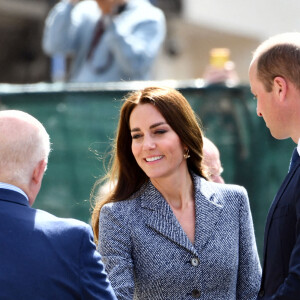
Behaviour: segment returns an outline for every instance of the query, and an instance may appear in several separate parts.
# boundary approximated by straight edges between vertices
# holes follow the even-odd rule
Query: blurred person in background
[[[296,145],[293,153],[289,170],[281,186],[274,199],[269,211],[266,223],[264,239],[263,272],[260,291],[257,299],[270,300],[300,300],[300,159],[299,155],[300,151],[300,32],[285,33],[274,36],[263,42],[255,51],[250,66],[249,75],[251,90],[257,101],[257,115],[263,118],[273,137],[280,140],[291,138]]]
[[[226,48],[214,48],[210,50],[210,61],[205,70],[203,76],[203,78],[206,84],[225,84],[230,86],[239,84],[239,77],[236,71],[235,63],[230,59],[230,49]]]
[[[223,170],[220,159],[220,153],[218,149],[214,143],[210,140],[204,136],[203,141],[203,165],[207,167],[207,172],[208,178],[212,181],[219,183],[224,183],[224,180],[221,175],[223,171]]]
[[[84,223],[76,220],[58,218],[42,210],[31,208],[40,190],[44,173],[47,167],[50,144],[49,136],[41,123],[29,114],[19,111],[9,110],[0,112],[0,242],[1,246],[0,255],[0,299],[45,300],[61,299],[68,300],[82,299],[91,300],[117,300],[109,282],[99,255],[94,244],[91,227]]]
[[[202,164],[203,135],[191,106],[181,93],[171,88],[159,87],[150,87],[130,93],[122,106],[116,139],[114,146],[113,162],[109,174],[111,184],[105,199],[96,203],[92,217],[94,236],[114,290],[119,300],[136,299],[205,299],[209,300],[238,299],[250,300],[255,299],[258,292],[261,272],[247,193],[243,187],[216,183],[207,180]]]
[[[43,49],[49,56],[62,55],[71,58],[70,74],[68,76],[70,82],[105,82],[112,81],[145,80],[151,79],[151,69],[165,38],[166,31],[165,18],[163,12],[146,0],[89,0],[85,1],[73,0],[62,0],[54,6],[46,19],[43,38]]]

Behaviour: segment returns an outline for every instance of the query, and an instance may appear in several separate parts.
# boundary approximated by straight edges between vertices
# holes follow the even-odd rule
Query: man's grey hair
[[[5,177],[9,182],[13,183],[28,184],[35,168],[40,161],[44,160],[48,163],[48,158],[50,151],[50,139],[48,134],[43,125],[34,117],[24,112],[15,110],[5,110],[0,112],[0,177]]]

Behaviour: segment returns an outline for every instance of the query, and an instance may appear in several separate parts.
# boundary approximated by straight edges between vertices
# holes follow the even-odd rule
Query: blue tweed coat
[[[251,214],[246,190],[242,187],[209,182],[200,177],[193,175],[195,191],[196,213],[195,242],[192,244],[178,222],[170,207],[156,188],[149,181],[133,199],[107,204],[102,208],[100,216],[99,249],[106,267],[112,285],[118,299],[152,299],[177,300],[181,299],[226,300],[243,299],[247,300],[256,299],[260,284],[261,270],[256,245]]]

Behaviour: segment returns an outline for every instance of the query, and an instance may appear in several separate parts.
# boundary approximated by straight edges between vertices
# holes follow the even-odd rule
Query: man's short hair
[[[273,36],[264,42],[255,50],[252,61],[257,60],[257,77],[263,84],[267,92],[271,92],[273,87],[273,81],[275,77],[280,76],[290,81],[300,90],[300,32],[290,32]]]

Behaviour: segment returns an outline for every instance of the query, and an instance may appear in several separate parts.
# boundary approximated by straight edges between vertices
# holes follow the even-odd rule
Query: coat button
[[[265,293],[264,290],[260,290],[258,295],[260,296],[258,297],[263,297]]]
[[[195,289],[192,291],[192,297],[196,299],[199,298],[200,298],[201,294],[201,292],[199,290]]]
[[[197,258],[192,258],[191,261],[192,266],[197,267],[199,264],[199,259]]]

